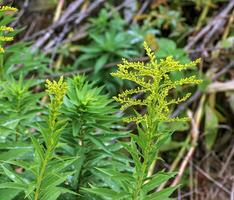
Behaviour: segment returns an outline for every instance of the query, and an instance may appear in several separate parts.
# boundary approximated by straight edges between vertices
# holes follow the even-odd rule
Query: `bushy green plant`
[[[29,88],[32,87],[38,82],[32,80],[24,81],[22,75],[19,80],[16,80],[12,77],[7,80],[9,81],[2,81],[0,89],[0,100],[1,104],[0,109],[0,114],[1,118],[0,122],[0,126],[9,131],[5,131],[1,135],[10,138],[5,138],[1,141],[12,140],[24,140],[29,138],[29,130],[32,126],[37,120],[36,114],[43,110],[37,105],[39,101],[40,97],[42,97],[42,93],[32,93]]]
[[[58,82],[47,82],[48,92],[51,98],[51,102],[48,113],[43,107],[43,103],[40,100],[44,93],[40,92],[40,87],[34,88],[43,81],[37,80],[24,80],[25,76],[42,75],[48,71],[46,67],[48,60],[41,54],[31,53],[26,43],[16,43],[3,50],[4,54],[1,54],[1,81],[0,100],[2,104],[0,111],[1,118],[0,122],[0,126],[2,133],[0,143],[0,165],[1,163],[0,175],[1,179],[0,184],[0,199],[4,200],[19,199],[76,199],[81,187],[87,187],[89,183],[93,183],[103,185],[103,176],[96,167],[110,166],[114,164],[119,167],[124,168],[128,158],[120,152],[121,146],[114,141],[126,136],[126,132],[120,131],[119,120],[120,118],[115,115],[116,110],[108,96],[101,94],[102,88],[95,88],[93,84],[87,82],[84,77],[77,77],[68,80],[68,90],[61,116],[60,108],[65,90],[65,84],[62,79]],[[92,195],[82,192],[82,199],[92,199]],[[9,22],[13,19],[9,17]]]
[[[103,87],[98,88],[94,86],[94,84],[87,81],[83,75],[68,79],[68,89],[67,94],[64,100],[64,105],[62,111],[64,115],[62,116],[68,121],[68,125],[65,129],[62,138],[63,145],[61,149],[64,153],[73,156],[78,156],[79,159],[74,163],[74,168],[77,170],[71,178],[72,183],[71,186],[74,191],[80,192],[82,187],[88,187],[88,184],[94,184],[103,185],[103,181],[106,177],[96,169],[104,167],[111,168],[114,166],[121,168],[127,168],[128,157],[120,152],[122,146],[115,141],[127,136],[127,133],[121,129],[120,122],[120,117],[115,114],[117,111],[114,105],[107,95],[102,94]],[[88,194],[82,193],[82,199],[94,199]]]
[[[79,46],[79,50],[84,53],[80,55],[80,56],[75,63],[74,67],[81,67],[94,66],[94,74],[100,72],[103,68],[105,64],[121,59],[123,57],[130,58],[130,57],[139,55],[138,51],[133,47],[132,42],[132,37],[125,29],[126,24],[124,21],[118,14],[111,10],[110,11],[114,15],[110,19],[109,14],[105,8],[100,13],[97,19],[91,19],[91,26],[89,30],[88,30],[90,42],[88,45],[83,46]],[[106,73],[110,73],[109,69],[105,72]],[[97,76],[95,76],[95,79],[100,78]]]
[[[18,79],[20,76],[33,78],[34,76],[39,77],[43,77],[47,72],[47,74],[51,74],[52,73],[50,68],[48,68],[49,64],[49,59],[42,52],[38,51],[32,52],[30,45],[30,43],[21,42],[17,42],[17,43],[11,45],[7,48],[6,49],[4,54],[3,55],[3,65],[4,77],[6,78],[10,76],[13,76]],[[38,84],[41,83],[39,82],[41,81],[37,80]]]
[[[142,17],[144,20],[144,25],[142,26],[145,26],[149,28],[152,27],[156,27],[160,30],[161,34],[164,30],[165,31],[170,34],[168,35],[171,37],[179,37],[184,33],[187,28],[187,24],[185,24],[185,19],[181,16],[181,12],[179,10],[173,9],[167,6],[163,6],[161,5],[157,7],[157,8],[153,10],[148,14],[143,15]]]

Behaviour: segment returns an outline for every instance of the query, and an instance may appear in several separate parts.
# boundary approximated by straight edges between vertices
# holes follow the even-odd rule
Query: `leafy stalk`
[[[39,175],[37,178],[36,188],[34,200],[38,200],[41,188],[42,181],[45,174],[48,163],[52,158],[53,154],[53,152],[55,149],[58,142],[59,132],[62,132],[61,131],[57,129],[58,124],[57,120],[59,115],[59,110],[62,104],[64,95],[65,95],[67,89],[67,85],[63,82],[63,78],[62,76],[58,82],[55,81],[51,82],[48,79],[46,85],[47,89],[46,91],[48,94],[53,96],[51,100],[51,102],[49,106],[50,112],[49,110],[48,129],[48,134],[45,138],[45,134],[44,136],[46,144],[46,147],[44,159],[43,158],[40,170]]]
[[[120,121],[120,117],[115,114],[117,111],[116,106],[108,96],[103,93],[103,87],[96,87],[94,82],[88,82],[84,76],[75,76],[75,77],[67,79],[68,89],[67,93],[64,99],[64,104],[62,109],[63,115],[67,120],[68,124],[63,132],[62,138],[63,142],[69,145],[69,150],[64,148],[65,152],[70,155],[80,157],[77,161],[73,163],[75,171],[71,180],[71,188],[78,193],[83,195],[85,200],[93,199],[93,196],[84,191],[83,188],[92,185],[103,185],[106,176],[105,174],[101,174],[99,170],[105,168],[111,169],[112,166],[120,168],[129,168],[126,164],[127,156],[122,152],[120,152],[121,146],[114,141],[127,136],[129,132],[122,131],[122,126],[119,125]]]
[[[148,199],[160,199],[157,193],[147,194],[157,186],[151,188],[147,190],[150,181],[154,181],[155,175],[147,177],[151,164],[156,161],[155,160],[161,145],[170,137],[171,133],[160,128],[163,123],[180,122],[188,120],[188,118],[170,118],[170,107],[173,105],[178,104],[186,100],[191,95],[190,93],[181,98],[169,100],[169,91],[185,84],[198,84],[202,81],[193,76],[175,81],[171,80],[170,73],[172,72],[184,70],[192,67],[198,63],[199,59],[193,62],[186,64],[181,64],[170,56],[165,59],[161,59],[159,63],[156,59],[154,54],[147,45],[148,44],[144,43],[145,50],[150,59],[150,63],[146,64],[142,62],[129,62],[123,59],[123,64],[118,65],[119,68],[117,72],[112,73],[113,76],[132,81],[141,86],[135,89],[127,90],[116,97],[114,97],[116,101],[120,102],[122,104],[121,109],[123,110],[139,106],[146,108],[146,113],[142,115],[134,109],[135,115],[124,120],[127,122],[135,122],[138,127],[138,135],[132,135],[131,147],[127,147],[133,158],[135,165],[135,171],[134,173],[135,181],[131,196],[133,200]],[[132,96],[139,93],[143,93],[145,98],[143,99],[136,99]],[[168,198],[169,194],[163,197]],[[173,188],[170,188],[171,192],[173,192]],[[143,159],[143,163],[139,161]]]
[[[160,172],[152,173],[151,165],[156,163],[161,148],[167,141],[175,130],[174,126],[169,127],[170,123],[187,121],[188,117],[174,118],[170,117],[171,106],[178,104],[186,100],[192,94],[188,93],[183,97],[175,99],[169,97],[169,92],[179,86],[186,84],[198,84],[202,81],[193,76],[174,81],[171,77],[171,72],[176,72],[194,67],[201,60],[197,60],[186,64],[182,64],[174,59],[170,56],[157,62],[155,55],[145,42],[144,46],[150,61],[149,63],[137,62],[129,62],[124,59],[122,64],[119,64],[117,72],[112,73],[113,76],[131,81],[139,85],[137,88],[124,91],[114,98],[118,102],[122,104],[121,107],[122,110],[129,109],[135,114],[123,120],[127,122],[136,122],[138,134],[131,134],[131,142],[120,142],[129,153],[132,159],[128,166],[129,170],[114,168],[99,168],[100,172],[108,176],[103,187],[96,187],[90,184],[90,188],[83,188],[83,191],[100,196],[102,199],[109,200],[157,200],[161,199],[165,200],[169,200],[172,193],[178,187],[168,187],[158,191],[159,186],[166,182],[176,174],[172,172]],[[144,109],[144,114],[138,112],[135,107]],[[135,97],[140,95],[142,98]]]

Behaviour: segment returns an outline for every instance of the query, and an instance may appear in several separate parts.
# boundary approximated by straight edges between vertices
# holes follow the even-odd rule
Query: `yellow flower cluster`
[[[11,27],[3,26],[0,26],[0,31],[2,31],[13,32],[15,30]]]
[[[67,85],[64,81],[63,77],[61,77],[58,82],[54,81],[46,80],[46,89],[47,87],[46,91],[49,95],[53,95],[54,96],[54,100],[52,102],[52,106],[53,108],[57,108],[60,107],[63,101],[63,98],[66,93],[67,89]]]
[[[0,47],[0,53],[4,53],[5,52],[4,48]]]
[[[0,41],[7,41],[5,42],[13,41],[14,38],[13,37],[1,36],[0,37]]]
[[[194,76],[189,76],[191,77],[181,79],[177,81],[171,81],[169,74],[172,72],[184,70],[191,68],[195,66],[200,62],[200,59],[186,64],[182,64],[174,59],[170,56],[157,62],[155,55],[147,45],[145,42],[144,44],[145,49],[150,61],[150,62],[146,64],[142,62],[129,62],[124,59],[122,64],[118,64],[118,71],[113,73],[111,75],[119,78],[129,80],[141,86],[139,88],[124,91],[124,92],[118,95],[118,97],[114,97],[115,100],[122,104],[121,109],[126,109],[130,107],[139,106],[145,106],[147,110],[146,114],[143,116],[136,112],[136,116],[126,119],[127,122],[135,121],[137,123],[144,121],[149,118],[148,113],[154,113],[155,120],[159,122],[162,121],[183,121],[188,118],[178,118],[170,119],[170,110],[169,106],[174,104],[178,104],[186,100],[192,94],[188,93],[184,97],[167,101],[170,90],[174,89],[178,86],[181,86],[185,84],[198,84],[202,82]],[[145,99],[143,100],[132,98],[132,95],[140,93],[145,94]]]
[[[7,6],[0,6],[0,12],[17,12],[18,10],[18,9],[13,7]],[[0,26],[0,33],[4,32],[3,33],[4,35],[5,33],[6,32],[12,32],[15,30],[11,27],[3,26]],[[0,38],[0,42],[6,42],[13,41],[14,38],[9,36],[2,36],[2,34],[1,34]],[[0,47],[0,53],[4,53],[5,51],[3,47],[1,45]]]
[[[46,91],[50,96],[51,94],[51,102],[49,106],[50,110],[49,119],[48,124],[49,122],[49,127],[52,129],[54,129],[56,124],[56,118],[57,118],[59,114],[59,110],[63,102],[63,99],[65,94],[67,90],[67,86],[66,81],[65,83],[62,76],[57,83],[57,81],[54,81],[46,80]]]
[[[18,10],[19,9],[9,6],[0,6],[0,12],[8,12],[6,11],[17,12]]]

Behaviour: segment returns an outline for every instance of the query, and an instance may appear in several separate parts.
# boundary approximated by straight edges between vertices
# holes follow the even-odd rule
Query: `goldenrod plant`
[[[90,189],[83,189],[94,194],[99,195],[106,199],[159,200],[164,200],[171,199],[170,196],[177,187],[169,188],[171,187],[156,192],[157,187],[161,184],[173,177],[176,173],[158,172],[152,174],[149,167],[159,159],[158,154],[162,145],[164,144],[171,135],[173,131],[164,130],[162,125],[166,123],[181,122],[188,120],[187,117],[170,118],[171,105],[179,104],[187,99],[192,94],[188,93],[183,97],[176,99],[170,98],[169,92],[178,87],[187,84],[198,84],[202,81],[193,76],[174,81],[171,80],[169,73],[188,69],[193,67],[201,61],[199,59],[195,61],[186,64],[182,64],[174,59],[170,56],[164,59],[157,61],[155,55],[145,42],[144,45],[145,49],[150,61],[146,64],[142,62],[130,62],[124,59],[122,64],[118,64],[118,71],[113,73],[112,76],[131,81],[139,86],[135,89],[127,90],[115,97],[115,100],[122,104],[121,110],[132,109],[135,114],[132,116],[124,119],[127,123],[134,122],[137,124],[138,135],[131,135],[131,140],[130,144],[122,143],[124,147],[128,150],[133,160],[134,166],[133,174],[125,173],[127,172],[108,171],[108,175],[114,180],[119,187],[103,188],[99,188],[94,186]],[[135,109],[138,107],[144,107],[145,113],[140,113]],[[138,94],[143,94],[143,98],[141,99],[134,97]],[[104,168],[105,173],[107,173]]]
[[[21,148],[24,142],[25,148],[29,145],[26,141],[29,139],[30,133],[33,126],[36,121],[40,120],[37,114],[43,110],[39,105],[39,100],[44,94],[41,92],[36,93],[31,90],[41,82],[41,81],[33,79],[24,80],[25,76],[34,70],[40,68],[40,71],[45,71],[45,64],[48,60],[42,55],[38,56],[35,54],[31,54],[27,43],[21,42],[9,45],[5,48],[5,42],[13,40],[14,36],[17,32],[14,28],[7,26],[14,21],[13,14],[18,11],[16,8],[7,6],[0,6],[0,33],[1,39],[0,45],[2,50],[0,54],[0,98],[1,103],[0,108],[0,117],[1,115],[0,126],[2,131],[0,143],[5,142],[6,150],[8,145],[13,146],[15,145],[15,152],[21,150],[16,146],[18,146],[17,142],[21,142]],[[15,141],[14,145],[10,142]]]
[[[223,151],[232,153],[232,127],[231,119],[234,113],[234,93],[227,88],[216,87],[216,80],[220,86],[231,83],[232,71],[232,51],[234,30],[232,26],[232,14],[233,1],[216,0],[212,5],[204,3],[212,0],[166,1],[134,1],[131,6],[119,5],[114,1],[70,1],[47,0],[55,2],[52,7],[45,4],[44,0],[0,0],[0,200],[157,200],[167,200],[178,197],[185,198],[188,190],[193,190],[195,185],[198,189],[196,173],[204,166],[200,163],[203,154],[211,155],[211,151],[217,152],[214,156],[226,164]],[[221,174],[226,178],[232,167],[225,165],[227,170],[219,174],[210,174],[214,180]],[[217,172],[221,169],[213,169],[212,159],[208,159],[205,166],[208,171]],[[230,192],[218,192],[216,199],[230,199]],[[222,26],[213,26],[212,20],[224,15]],[[195,199],[210,198],[204,193],[190,195]],[[199,59],[191,62],[191,58],[203,57],[203,61],[199,65]],[[226,181],[227,189],[232,188],[232,183]],[[204,4],[204,11],[195,8],[200,6]],[[9,4],[19,7],[19,12]],[[196,164],[189,166],[190,159]],[[203,77],[202,86],[198,77]],[[213,31],[207,32],[208,26]],[[207,183],[206,192],[210,189]],[[211,22],[206,24],[208,17]],[[220,106],[225,101],[225,106]],[[192,119],[190,123],[188,116]]]
[[[63,102],[63,99],[67,89],[67,85],[61,76],[58,82],[54,81],[52,82],[48,80],[46,82],[46,93],[50,96],[51,102],[48,107],[49,109],[48,116],[45,121],[38,124],[38,131],[41,135],[41,138],[35,134],[31,136],[32,144],[29,144],[28,151],[21,153],[21,159],[17,160],[13,157],[9,160],[1,158],[2,165],[1,166],[5,175],[9,180],[0,184],[0,188],[6,189],[8,188],[13,190],[18,199],[28,199],[41,200],[56,199],[63,193],[68,193],[66,192],[75,193],[63,187],[59,187],[66,179],[74,173],[72,170],[66,170],[77,158],[66,156],[58,156],[55,151],[58,145],[60,136],[66,124],[66,120],[59,119],[61,106]],[[22,157],[22,153],[30,153],[34,148],[33,159],[32,161],[29,157]],[[23,169],[23,173],[18,173],[14,171],[14,165]],[[25,192],[23,196],[21,192]]]
[[[50,188],[50,191],[55,189],[59,190],[59,188],[56,188],[60,175],[55,172],[59,169],[54,169],[51,164],[52,169],[49,169],[50,162],[55,155],[53,155],[58,143],[60,134],[63,129],[65,125],[65,121],[58,121],[58,117],[60,114],[60,108],[63,102],[63,99],[67,89],[67,85],[63,80],[62,76],[58,82],[54,81],[52,82],[48,80],[46,82],[46,86],[47,90],[46,91],[51,97],[51,102],[49,106],[49,113],[47,121],[47,127],[41,127],[41,131],[45,143],[45,147],[41,146],[33,137],[32,139],[36,152],[38,156],[37,159],[39,166],[37,173],[34,198],[36,200],[41,199],[45,199],[49,197],[48,193],[49,191],[47,188]],[[54,178],[54,182],[57,183],[54,185],[52,181],[49,186],[46,182]],[[54,191],[59,196],[61,191]],[[63,178],[61,182],[64,182]],[[56,164],[57,160],[56,162],[53,164]]]

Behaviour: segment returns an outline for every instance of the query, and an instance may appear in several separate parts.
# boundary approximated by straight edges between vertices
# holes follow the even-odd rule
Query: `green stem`
[[[79,142],[79,147],[78,147],[79,149],[78,154],[79,158],[74,164],[76,168],[76,172],[73,177],[73,183],[72,185],[75,190],[79,191],[80,187],[79,188],[81,178],[80,177],[82,170],[83,167],[85,162],[86,157],[85,153],[85,149],[83,141],[83,137]]]
[[[139,175],[137,174],[136,188],[133,193],[133,200],[138,200],[139,195],[142,187],[144,183],[144,179],[148,176],[148,172],[151,165],[154,160],[150,159],[150,154],[152,150],[153,138],[153,136],[157,135],[158,123],[157,121],[154,121],[155,117],[155,113],[154,109],[155,107],[156,101],[149,106],[148,115],[149,115],[148,120],[146,124],[146,128],[145,132],[147,141],[147,145],[146,145],[145,149],[141,149],[143,150],[143,156],[144,160],[141,167],[141,171]]]
[[[3,80],[4,78],[4,74],[3,61],[3,56],[4,55],[0,54],[0,79]]]
[[[144,183],[144,179],[147,175],[148,168],[149,156],[150,151],[149,153],[149,151],[150,145],[147,145],[146,150],[144,156],[144,160],[141,168],[141,172],[139,176],[137,177],[137,181],[136,188],[133,193],[133,200],[137,200],[141,189]]]
[[[50,159],[51,150],[49,148],[46,152],[46,155],[44,160],[43,161],[41,169],[39,176],[37,180],[37,184],[36,184],[37,186],[35,194],[34,200],[38,200],[39,199],[39,195],[42,182],[43,178],[45,173],[46,167]]]
[[[206,4],[205,3],[205,7],[204,7],[202,12],[200,16],[195,30],[199,30],[201,27],[207,15],[211,5],[211,1],[209,0],[208,0]]]

